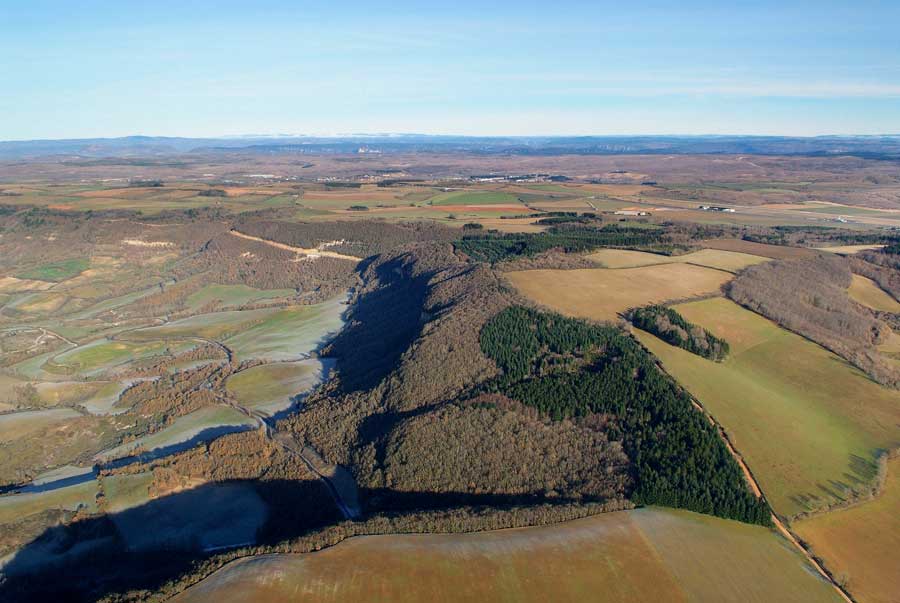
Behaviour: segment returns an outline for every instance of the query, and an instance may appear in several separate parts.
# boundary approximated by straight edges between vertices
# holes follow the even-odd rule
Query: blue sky
[[[167,1],[143,2],[0,0],[0,139],[66,138],[140,134],[182,136],[291,133],[409,132],[486,135],[609,134],[785,134],[792,135],[900,133],[900,1],[758,1],[704,2],[503,2],[411,3],[266,1],[242,2]]]

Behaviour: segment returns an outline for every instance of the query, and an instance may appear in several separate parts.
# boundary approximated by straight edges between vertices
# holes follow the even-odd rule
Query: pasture
[[[440,194],[427,200],[429,204],[435,206],[445,205],[456,206],[481,205],[505,205],[518,204],[519,200],[517,196],[504,192],[496,192],[460,191]]]
[[[148,327],[129,333],[129,339],[136,340],[156,340],[168,338],[200,338],[220,340],[247,329],[253,325],[261,322],[279,310],[272,308],[238,311],[237,310],[200,314],[177,320],[158,326]]]
[[[897,564],[897,552],[900,548],[900,463],[900,456],[889,460],[887,466],[887,478],[882,492],[877,498],[847,509],[840,509],[796,522],[793,527],[797,534],[810,545],[814,553],[822,559],[839,580],[845,581],[847,587],[859,603],[889,603],[896,600],[896,596],[900,589],[900,575]]]
[[[244,285],[217,285],[208,285],[197,291],[187,296],[186,303],[187,307],[195,311],[211,304],[224,308],[235,307],[268,300],[293,297],[297,292],[292,289],[260,290]]]
[[[657,508],[611,513],[549,526],[449,535],[434,534],[369,536],[356,537],[318,552],[300,555],[265,555],[233,562],[175,598],[178,603],[216,600],[225,603],[233,601],[389,601],[600,601],[606,603],[637,601],[830,602],[839,601],[833,590],[807,568],[803,559],[770,530],[706,516]]]
[[[854,488],[861,491],[874,477],[874,460],[877,449],[896,446],[900,439],[900,392],[884,388],[830,352],[725,299],[719,298],[677,305],[676,309],[689,321],[699,325],[731,344],[731,354],[723,363],[715,363],[665,343],[648,333],[636,331],[639,340],[657,356],[671,375],[691,392],[721,423],[755,475],[774,510],[783,517],[818,509],[846,499]]]
[[[841,255],[850,255],[867,250],[876,250],[885,247],[881,244],[868,244],[866,245],[848,245],[838,246],[818,247],[817,249]]]
[[[713,294],[717,294],[723,284],[730,280],[731,275],[720,270],[680,263],[667,264],[618,269],[533,270],[506,273],[506,277],[519,291],[539,304],[567,315],[597,320],[615,320],[618,314],[630,308],[649,304]]]
[[[141,342],[100,339],[93,342],[74,348],[55,356],[46,363],[45,369],[66,374],[80,374],[86,376],[96,376],[117,367],[121,367],[137,360],[166,354],[173,349],[186,349],[185,343],[171,345],[167,342],[158,340]]]

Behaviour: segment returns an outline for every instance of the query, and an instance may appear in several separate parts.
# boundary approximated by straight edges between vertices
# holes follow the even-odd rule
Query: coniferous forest
[[[620,440],[633,466],[635,486],[630,498],[638,503],[676,507],[756,524],[769,525],[770,515],[766,503],[752,495],[738,466],[705,416],[693,407],[689,396],[658,368],[652,357],[633,339],[616,327],[595,325],[554,314],[516,306],[504,310],[485,325],[480,336],[481,350],[503,370],[501,375],[481,386],[478,393],[501,393],[556,419],[600,417],[610,439]]]
[[[701,327],[688,321],[674,309],[659,305],[653,305],[633,310],[627,314],[630,321],[638,328],[653,334],[670,344],[681,348],[705,358],[716,361],[722,361],[728,354],[730,348],[726,341],[713,335]]]

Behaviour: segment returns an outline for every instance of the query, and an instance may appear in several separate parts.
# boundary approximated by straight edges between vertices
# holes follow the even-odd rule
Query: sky
[[[0,140],[112,137],[129,135],[206,136],[261,134],[333,134],[393,132],[474,135],[753,134],[757,135],[900,134],[900,1],[767,0],[619,2],[414,2],[194,1],[0,0]]]

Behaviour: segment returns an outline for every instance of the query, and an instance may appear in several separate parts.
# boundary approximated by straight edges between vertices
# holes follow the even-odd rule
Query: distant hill
[[[876,159],[900,159],[900,135],[868,136],[779,137],[775,136],[594,136],[572,137],[478,137],[396,134],[356,135],[330,137],[294,136],[257,136],[214,138],[193,138],[138,136],[114,138],[14,141],[0,142],[0,159],[21,159],[54,156],[97,157],[128,157],[199,153],[296,154],[399,153],[442,153],[548,155],[578,154],[586,155],[647,154],[736,154],[825,156],[848,155]]]

